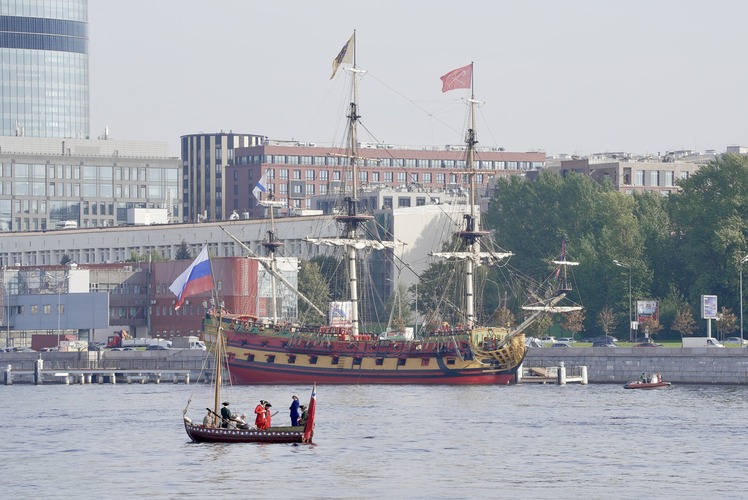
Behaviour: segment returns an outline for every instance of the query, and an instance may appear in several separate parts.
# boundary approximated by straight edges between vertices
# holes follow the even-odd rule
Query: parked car
[[[589,339],[587,339],[587,341],[592,343],[601,342],[613,343],[618,342],[618,338],[611,336],[600,336],[602,337],[597,337]]]
[[[748,346],[748,340],[744,339],[742,339],[739,337],[727,337],[722,343],[723,345],[728,346]]]
[[[565,347],[572,347],[572,345],[568,342],[561,341],[557,341],[550,346],[554,348]]]
[[[618,347],[618,345],[611,341],[599,341],[597,342],[593,342],[592,347]]]
[[[138,350],[134,347],[125,347],[121,349],[124,351],[134,351]]]
[[[146,347],[146,348],[147,351],[152,350],[169,350],[169,347],[167,347],[163,345],[150,345]]]
[[[556,343],[556,341],[555,337],[544,337],[538,339],[542,344],[544,346],[551,346]]]
[[[526,347],[543,347],[543,343],[538,338],[532,337],[527,337],[525,343]]]
[[[560,342],[574,343],[575,341],[573,338],[569,337],[560,337],[562,338],[558,338],[557,341]]]
[[[641,342],[634,345],[634,347],[660,347],[663,345],[652,341],[647,341],[649,342]]]

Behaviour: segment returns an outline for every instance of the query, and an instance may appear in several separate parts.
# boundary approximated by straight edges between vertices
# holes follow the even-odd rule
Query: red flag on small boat
[[[316,407],[316,382],[313,386],[308,409],[307,410],[307,418],[302,439],[303,443],[311,443],[312,438],[313,434],[315,415]]]

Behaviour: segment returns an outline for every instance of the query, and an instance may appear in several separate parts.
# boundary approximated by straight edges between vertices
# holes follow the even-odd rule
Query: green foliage
[[[648,325],[662,328],[661,337],[693,333],[697,326],[692,314],[699,308],[701,294],[718,295],[720,304],[732,310],[740,311],[739,290],[740,259],[748,254],[748,157],[727,154],[718,157],[685,180],[677,181],[682,191],[665,196],[650,191],[631,195],[611,190],[610,183],[601,185],[586,176],[573,174],[563,177],[543,171],[535,181],[515,176],[497,179],[496,191],[483,218],[483,226],[491,230],[497,247],[514,253],[508,264],[487,272],[482,265],[476,272],[476,312],[484,324],[497,318],[497,311],[503,307],[518,314],[527,290],[527,278],[541,284],[556,267],[549,262],[558,258],[561,242],[565,239],[567,259],[581,262],[580,266],[570,269],[573,288],[568,297],[585,308],[584,327],[589,336],[604,332],[627,338],[629,325],[629,301],[658,300],[660,305],[659,325]],[[441,308],[439,314],[452,323],[463,321],[446,313],[445,303],[463,307],[464,286],[450,263],[441,262],[430,267],[419,283],[419,307]]]
[[[73,261],[69,254],[63,254],[63,255],[60,261],[60,265],[66,265]]]
[[[327,310],[330,296],[330,289],[323,275],[319,266],[315,261],[299,261],[298,286],[298,290],[318,307],[323,312]],[[299,316],[309,322],[314,323],[325,324],[327,319],[318,314],[306,301],[299,300]]]
[[[159,254],[156,250],[151,250],[153,251],[142,254],[132,250],[130,257],[127,261],[130,262],[152,262],[163,261],[167,260]]]
[[[748,158],[738,155],[726,154],[718,157],[686,180],[681,182],[682,193],[668,198],[676,249],[670,264],[678,269],[676,276],[678,288],[687,296],[690,303],[698,303],[701,294],[718,294],[721,302],[737,309],[738,263],[748,250]]]
[[[310,260],[317,265],[325,281],[329,288],[329,294],[332,300],[346,300],[349,295],[347,291],[347,281],[346,277],[347,271],[342,259],[338,259],[334,257],[326,255],[319,255]]]
[[[175,256],[176,260],[189,260],[193,259],[186,242],[187,241],[183,240],[178,248]]]

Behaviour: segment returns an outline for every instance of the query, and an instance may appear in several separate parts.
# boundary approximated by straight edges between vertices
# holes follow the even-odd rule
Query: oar
[[[211,409],[206,407],[206,410],[217,417],[221,419],[222,422],[226,422],[227,420],[220,415],[215,412]]]

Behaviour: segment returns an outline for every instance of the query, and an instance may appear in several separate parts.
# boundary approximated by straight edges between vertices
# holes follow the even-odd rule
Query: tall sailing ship
[[[532,312],[524,322],[512,330],[477,325],[474,302],[474,267],[484,262],[490,263],[505,260],[513,254],[506,252],[499,253],[481,250],[481,239],[490,233],[479,228],[475,205],[475,184],[473,162],[476,140],[474,123],[475,101],[472,88],[472,64],[444,75],[444,89],[471,88],[471,126],[466,136],[467,171],[462,173],[469,178],[469,214],[465,216],[465,227],[457,233],[462,248],[458,251],[434,253],[436,257],[460,261],[464,276],[465,302],[464,321],[458,326],[444,325],[415,339],[382,339],[378,334],[362,331],[359,313],[358,252],[364,249],[380,250],[393,247],[396,242],[365,239],[363,226],[374,217],[360,211],[358,196],[357,124],[360,118],[357,102],[357,78],[363,72],[355,64],[355,32],[333,63],[334,73],[342,62],[352,63],[352,98],[347,112],[349,161],[352,172],[352,189],[346,200],[345,212],[335,217],[341,229],[339,238],[325,240],[309,238],[312,243],[342,247],[346,258],[351,322],[346,326],[285,325],[278,321],[274,299],[272,306],[273,320],[218,311],[206,314],[203,327],[207,338],[215,337],[219,331],[225,337],[227,362],[234,384],[451,384],[506,384],[512,381],[526,354],[524,330],[541,314],[564,298],[564,292],[552,297]],[[268,243],[269,256],[260,258],[261,263],[273,278],[288,283],[272,266],[272,255],[278,246],[271,230]]]

